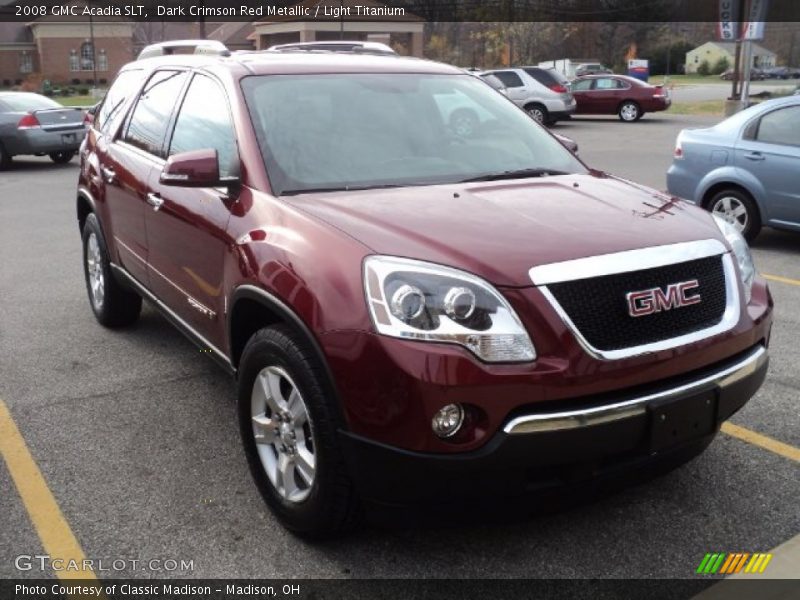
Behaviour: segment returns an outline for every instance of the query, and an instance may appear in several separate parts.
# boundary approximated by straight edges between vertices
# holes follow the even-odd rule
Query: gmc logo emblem
[[[629,315],[633,317],[639,317],[701,303],[701,297],[699,293],[690,296],[691,291],[699,287],[698,279],[668,285],[664,290],[658,287],[646,290],[631,292],[626,295]]]

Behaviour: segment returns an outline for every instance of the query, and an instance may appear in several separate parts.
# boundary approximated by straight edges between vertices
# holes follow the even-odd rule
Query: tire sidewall
[[[315,375],[308,367],[295,343],[287,336],[274,330],[272,336],[259,336],[245,350],[241,362],[238,391],[238,416],[243,446],[252,475],[264,500],[290,530],[301,532],[318,528],[325,508],[328,477],[328,460],[326,444],[321,443],[318,423],[322,421],[317,404],[325,401],[321,396],[323,388],[322,383],[314,381]],[[308,496],[302,502],[291,502],[281,497],[270,480],[260,459],[252,428],[251,417],[251,395],[257,375],[267,366],[281,367],[291,378],[303,398],[309,417],[315,452],[315,478]]]
[[[111,273],[109,257],[103,234],[96,216],[92,213],[87,216],[82,235],[83,263],[83,267],[85,283],[90,305],[97,319],[102,323],[108,320],[109,290]],[[91,234],[94,234],[97,240],[101,259],[104,282],[105,296],[102,304],[100,308],[97,307],[92,294],[87,262],[88,242]]]

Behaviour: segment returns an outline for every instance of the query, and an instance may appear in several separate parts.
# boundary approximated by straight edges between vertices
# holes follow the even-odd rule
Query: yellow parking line
[[[788,278],[780,276],[766,274],[762,274],[762,278],[763,277],[768,280],[773,281],[784,283],[792,285],[800,286],[800,280]]]
[[[30,452],[5,403],[0,398],[0,451],[28,514],[34,525],[46,553],[50,555],[51,560],[62,559],[65,568],[54,572],[59,579],[97,580],[93,570],[83,568],[84,554]],[[74,570],[65,570],[70,561],[74,561],[78,568]]]
[[[794,461],[800,462],[800,448],[781,442],[772,438],[740,426],[728,422],[724,422],[721,427],[721,431],[731,436],[769,451]]]

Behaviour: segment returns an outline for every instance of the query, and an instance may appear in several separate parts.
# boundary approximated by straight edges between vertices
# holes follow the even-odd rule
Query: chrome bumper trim
[[[504,428],[505,433],[514,435],[550,431],[556,431],[589,427],[632,417],[645,413],[649,403],[701,391],[705,388],[719,387],[726,388],[753,374],[768,361],[768,352],[764,346],[760,346],[735,364],[695,381],[659,392],[616,403],[578,410],[528,415],[517,417],[508,422]]]

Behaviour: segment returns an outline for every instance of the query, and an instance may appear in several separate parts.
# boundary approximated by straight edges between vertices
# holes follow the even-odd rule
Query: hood
[[[717,227],[706,212],[686,202],[629,182],[600,174],[588,175],[571,175],[511,181],[313,194],[291,197],[292,204],[348,234],[377,253],[417,259],[447,265],[473,273],[498,286],[531,286],[528,270],[535,266],[590,256],[709,238],[722,239]]]

